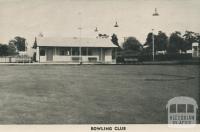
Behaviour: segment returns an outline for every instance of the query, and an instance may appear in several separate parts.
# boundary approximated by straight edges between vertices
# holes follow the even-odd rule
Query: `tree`
[[[32,48],[35,49],[37,48],[37,40],[35,36],[35,40]]]
[[[158,51],[162,51],[167,49],[168,39],[167,35],[163,32],[161,31],[159,31],[157,37],[156,35],[155,44],[155,50]]]
[[[141,51],[142,50],[142,46],[140,42],[134,37],[128,37],[124,43],[123,44],[123,50],[128,50],[137,51]]]
[[[118,38],[116,34],[113,34],[111,37],[111,39],[112,43],[119,47],[120,47],[118,42]]]
[[[196,42],[200,43],[200,34],[199,33],[195,33],[195,36]]]
[[[128,37],[125,41],[122,46],[122,51],[120,52],[123,59],[124,58],[139,58],[141,56],[143,48],[140,42],[134,37]]]
[[[20,51],[25,51],[26,47],[26,44],[25,43],[26,39],[22,37],[16,36],[12,41],[11,39],[9,43],[13,43],[16,47],[17,50]]]
[[[17,53],[16,52],[16,48],[14,44],[13,43],[9,43],[7,53],[8,51],[8,55],[16,55]]]
[[[161,30],[160,32],[159,30],[158,35],[155,35],[154,33],[154,49],[155,51],[159,51],[166,50],[167,49],[168,39],[167,35],[163,32]],[[151,52],[152,51],[152,47],[153,43],[152,36],[153,35],[151,31],[147,36],[146,41],[144,45],[149,47],[147,49],[147,51]]]
[[[16,55],[16,50],[14,45],[8,44],[10,45],[4,44],[0,44],[0,56],[5,56]]]
[[[179,50],[184,51],[185,51],[184,43],[184,39],[182,37],[180,32],[179,31],[175,31],[175,32],[171,34],[169,39],[169,43],[167,47],[167,51],[170,53],[177,53]]]
[[[153,35],[151,31],[150,33],[148,33],[145,44],[143,45],[150,47],[152,47],[152,35]]]
[[[0,44],[0,56],[7,56],[8,54],[7,55],[8,46],[5,44]]]
[[[195,33],[191,31],[185,31],[185,34],[183,36],[185,42],[184,43],[184,49],[185,51],[188,50],[192,49],[192,43],[197,42],[196,38],[197,40],[196,36],[197,37]]]
[[[143,54],[150,55],[152,54],[152,35],[153,35],[151,31],[150,33],[148,33],[146,40],[146,42],[144,44],[145,48],[143,50]],[[155,38],[155,35],[154,36]]]

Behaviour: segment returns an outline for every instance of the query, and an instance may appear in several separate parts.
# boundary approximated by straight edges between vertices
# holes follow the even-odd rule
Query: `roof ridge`
[[[80,37],[82,38],[78,37],[58,37],[54,36],[51,36],[47,37],[38,37],[40,40],[40,38],[43,39],[49,39],[47,38],[52,39],[56,39],[54,38],[61,39],[89,39],[102,40],[111,40],[108,38],[103,38],[89,37]]]
[[[91,38],[85,38],[87,37],[81,38],[65,37],[42,37],[42,38],[37,40],[37,45],[40,46],[52,46],[69,47],[118,47],[112,43],[110,39]]]

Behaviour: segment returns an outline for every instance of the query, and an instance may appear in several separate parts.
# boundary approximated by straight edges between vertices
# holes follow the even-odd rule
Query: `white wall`
[[[39,47],[37,47],[36,52],[36,61],[39,62]]]
[[[105,62],[112,62],[112,50],[110,49],[106,49],[105,52]]]
[[[40,62],[46,62],[46,56],[40,56]]]
[[[53,61],[57,62],[55,61],[60,62],[66,61],[67,63],[67,61],[70,62],[72,61],[72,57],[81,57],[79,56],[53,56]],[[93,57],[97,58],[97,61],[99,61],[99,56],[80,56],[82,57],[82,61],[88,62],[89,60],[88,59],[89,57]]]
[[[56,57],[54,54],[53,59],[53,61],[71,61],[71,56],[60,56],[56,55]]]
[[[192,45],[192,49],[191,53],[192,51],[192,56],[195,57],[200,57],[200,50],[199,43],[193,43]]]
[[[46,57],[47,59],[46,54],[46,48],[45,51],[45,56],[40,56],[40,53],[39,55],[41,47],[37,47],[36,52],[36,61],[39,62],[46,62]]]

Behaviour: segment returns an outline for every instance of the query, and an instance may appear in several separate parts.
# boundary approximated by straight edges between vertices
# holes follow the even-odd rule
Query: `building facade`
[[[192,46],[192,56],[195,57],[200,57],[200,47],[199,43],[195,42],[197,43],[193,43]]]
[[[41,63],[45,63],[49,62],[56,63],[62,62],[63,63],[81,63],[85,64],[90,63],[115,64],[116,62],[116,57],[115,59],[116,54],[116,50],[117,46],[112,43],[110,39],[96,38],[51,38],[41,37],[37,39],[37,41],[36,60]]]

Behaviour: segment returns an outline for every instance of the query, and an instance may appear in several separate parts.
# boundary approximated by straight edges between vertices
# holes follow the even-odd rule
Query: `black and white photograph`
[[[90,125],[87,131],[126,131],[127,127],[122,126],[126,124],[132,125],[137,124],[164,124],[170,127],[194,127],[200,123],[200,8],[200,0],[0,0],[0,125],[85,125]],[[121,124],[121,127],[114,127],[116,124]]]

